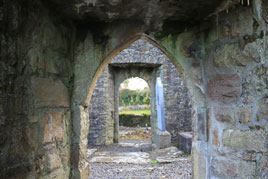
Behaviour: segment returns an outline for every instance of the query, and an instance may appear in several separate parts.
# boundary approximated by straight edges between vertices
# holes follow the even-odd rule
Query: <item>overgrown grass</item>
[[[119,113],[120,114],[151,114],[151,113],[150,109],[141,109],[139,110],[124,110]]]

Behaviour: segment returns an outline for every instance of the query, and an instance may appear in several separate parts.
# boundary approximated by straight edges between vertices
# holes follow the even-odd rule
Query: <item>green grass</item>
[[[141,109],[139,110],[125,110],[120,112],[119,114],[151,114],[151,113],[150,109]]]
[[[158,162],[158,160],[151,160],[150,158],[150,164],[157,164]]]

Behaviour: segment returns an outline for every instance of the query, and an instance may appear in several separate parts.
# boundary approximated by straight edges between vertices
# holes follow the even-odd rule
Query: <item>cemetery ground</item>
[[[133,128],[120,126],[120,139],[119,144],[115,144],[97,147],[89,146],[87,162],[90,162],[90,174],[89,179],[155,179],[159,178],[182,179],[188,179],[192,178],[191,172],[192,174],[191,156],[187,156],[185,155],[175,147],[171,147],[164,149],[156,150],[152,150],[151,141],[151,132],[145,128],[139,127]]]
[[[133,115],[138,114],[151,114],[151,110],[149,109],[144,109],[134,110],[128,109],[130,110],[126,110],[120,111],[119,115],[120,114],[135,114]]]

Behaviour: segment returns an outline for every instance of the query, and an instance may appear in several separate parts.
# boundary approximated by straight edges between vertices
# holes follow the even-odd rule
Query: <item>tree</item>
[[[134,103],[133,97],[131,96],[130,104],[133,105]]]
[[[145,97],[143,99],[143,104],[149,104],[150,100],[149,98],[149,94],[148,91],[145,95]]]
[[[137,94],[135,100],[136,105],[139,104],[140,104],[141,100],[140,102],[140,98],[139,94]]]

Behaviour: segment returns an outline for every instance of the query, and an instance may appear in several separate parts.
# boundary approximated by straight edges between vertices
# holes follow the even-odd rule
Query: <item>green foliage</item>
[[[150,93],[146,93],[144,98],[143,99],[143,103],[145,104],[149,104],[150,103],[149,94]]]
[[[133,105],[134,103],[133,96],[131,96],[130,104]]]
[[[135,90],[125,89],[119,90],[119,106],[123,106],[136,105],[150,104],[150,92],[149,88],[145,88],[144,90]]]

